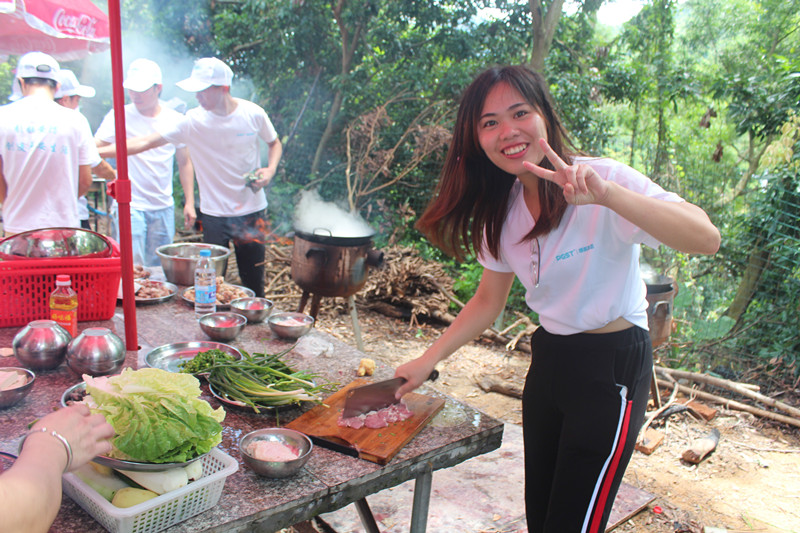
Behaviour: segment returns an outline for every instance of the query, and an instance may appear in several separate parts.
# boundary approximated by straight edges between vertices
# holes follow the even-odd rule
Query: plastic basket
[[[49,296],[55,288],[56,275],[61,274],[70,274],[72,287],[78,293],[78,321],[108,320],[114,315],[121,274],[121,261],[119,256],[105,258],[61,258],[0,261],[0,327],[23,326],[34,320],[49,318]]]
[[[95,519],[106,529],[113,533],[134,533],[153,532],[161,530],[205,511],[216,505],[222,493],[226,478],[238,470],[238,463],[234,458],[215,448],[202,459],[203,473],[201,478],[179,489],[174,490],[135,506],[127,508],[119,508],[114,506],[90,487],[74,474],[65,474],[62,479],[64,492]]]

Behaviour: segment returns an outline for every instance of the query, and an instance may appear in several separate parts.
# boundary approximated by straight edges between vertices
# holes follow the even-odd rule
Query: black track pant
[[[540,327],[532,336],[532,360],[523,395],[523,427],[525,452],[526,508],[529,533],[603,533],[646,410],[652,374],[652,349],[648,332],[636,326],[622,331],[605,334],[552,335]]]
[[[266,211],[262,210],[248,215],[231,217],[219,217],[203,214],[203,242],[227,247],[233,240],[238,271],[243,285],[253,290],[258,297],[263,297],[265,282],[265,221]]]

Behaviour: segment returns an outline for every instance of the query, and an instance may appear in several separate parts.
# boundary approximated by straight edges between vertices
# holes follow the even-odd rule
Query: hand
[[[195,207],[189,205],[185,205],[183,210],[184,220],[184,228],[189,231],[194,225],[197,219]]]
[[[259,178],[253,182],[254,190],[256,190],[267,187],[272,180],[275,174],[275,170],[271,169],[268,167],[263,167],[256,170],[255,173]]]
[[[114,429],[101,414],[92,414],[87,406],[82,404],[75,404],[52,413],[38,420],[33,428],[45,427],[51,431],[55,431],[66,439],[69,443],[73,453],[73,459],[71,470],[78,468],[92,460],[95,456],[107,454],[112,447],[109,439],[114,436]]]
[[[609,192],[609,184],[604,180],[590,167],[584,164],[568,165],[556,154],[544,139],[539,139],[540,145],[547,158],[556,170],[549,170],[529,162],[522,163],[526,168],[539,177],[555,183],[561,187],[567,202],[574,205],[597,204],[602,204]]]
[[[395,395],[398,400],[405,394],[417,388],[427,380],[436,365],[432,364],[423,357],[420,357],[402,365],[396,369],[395,376],[405,378],[406,382],[399,388]]]

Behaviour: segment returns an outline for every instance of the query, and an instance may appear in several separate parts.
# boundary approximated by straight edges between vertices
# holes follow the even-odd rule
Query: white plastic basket
[[[101,524],[104,528],[113,533],[138,533],[159,531],[207,510],[217,504],[224,487],[225,478],[238,470],[238,463],[234,458],[215,448],[202,459],[203,473],[201,478],[179,489],[169,492],[130,508],[120,508],[114,506],[74,474],[69,473],[62,476],[64,492]]]

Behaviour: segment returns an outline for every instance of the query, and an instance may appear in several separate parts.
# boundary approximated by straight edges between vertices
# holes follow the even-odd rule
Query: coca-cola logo
[[[94,38],[96,32],[95,25],[98,19],[85,14],[70,14],[66,13],[65,9],[61,8],[54,13],[53,20],[53,24],[56,29],[62,32],[89,38]]]

